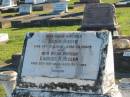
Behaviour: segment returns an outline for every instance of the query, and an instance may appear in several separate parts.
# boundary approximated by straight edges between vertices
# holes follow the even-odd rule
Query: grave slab
[[[112,42],[111,33],[108,31],[88,31],[86,32],[55,32],[49,33],[51,32],[37,33],[27,33],[25,40],[23,49],[23,53],[21,57],[21,63],[18,70],[18,79],[16,88],[13,93],[13,97],[21,97],[24,95],[27,97],[31,96],[36,97],[72,97],[109,97],[121,97],[120,93],[117,88],[115,84],[114,75],[114,68],[113,55]]]

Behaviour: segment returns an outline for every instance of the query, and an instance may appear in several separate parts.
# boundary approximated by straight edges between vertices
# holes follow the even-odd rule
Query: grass
[[[120,26],[120,33],[126,35],[130,35],[130,8],[118,8],[116,12],[117,18],[117,20]]]
[[[6,44],[0,44],[0,64],[4,64],[7,60],[11,59],[11,55],[18,52],[21,52],[22,50],[23,43],[26,32],[39,32],[56,31],[76,31],[79,26],[60,26],[58,27],[43,27],[27,28],[16,29],[14,28],[4,29],[0,29],[0,33],[8,33],[9,35],[10,41]],[[120,26],[120,33],[126,35],[130,35],[129,31],[130,27],[130,8],[117,8],[116,12],[117,20]],[[5,97],[5,92],[3,90],[1,86],[0,87],[0,97]],[[102,0],[103,2],[108,3],[113,3],[117,1],[115,0]],[[16,13],[9,14],[11,13],[6,13],[8,14],[1,14],[4,16],[10,15],[14,15]],[[70,1],[70,5],[71,7],[74,1],[79,1],[77,0],[70,0],[71,2]],[[36,12],[33,14],[38,14],[42,12],[40,12]]]
[[[1,84],[0,86],[0,97],[6,97],[6,94]]]

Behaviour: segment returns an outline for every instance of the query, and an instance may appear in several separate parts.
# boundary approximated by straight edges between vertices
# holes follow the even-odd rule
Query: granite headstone
[[[85,10],[84,11],[84,15],[81,28],[87,30],[87,29],[89,30],[93,29],[91,30],[98,30],[96,29],[100,30],[103,29],[107,29],[114,30],[115,29],[117,25],[115,15],[115,9],[114,5],[110,4],[101,3],[103,4],[96,3],[92,3],[94,4],[86,4]]]

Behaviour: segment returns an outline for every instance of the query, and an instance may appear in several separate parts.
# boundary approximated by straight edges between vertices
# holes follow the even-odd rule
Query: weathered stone
[[[0,85],[1,83],[4,87],[7,94],[7,97],[11,97],[11,94],[15,88],[16,84],[17,73],[14,71],[2,71],[4,72],[0,72]]]
[[[68,3],[66,2],[56,2],[58,3],[54,3],[53,6],[53,13],[55,14],[63,12],[68,12]]]
[[[31,14],[32,12],[32,4],[21,4],[19,7],[19,14],[23,15],[26,14]]]
[[[115,9],[114,5],[108,4],[102,4],[104,3],[100,4],[96,3],[94,5],[94,3],[92,4],[87,4],[85,8],[83,21],[82,23],[82,27],[80,27],[84,30],[92,30],[90,29],[95,30],[108,29],[113,30],[115,29],[117,24],[115,18]]]
[[[113,59],[112,40],[111,35],[109,31],[89,31],[87,32],[70,32],[36,33],[28,33],[26,36],[22,59],[21,62],[22,63],[19,67],[18,74],[18,79],[17,86],[14,92],[13,93],[13,97],[18,97],[23,96],[27,97],[31,96],[48,97],[109,97],[121,97],[120,93],[117,88],[115,84],[114,75],[114,64]]]
[[[81,3],[101,3],[101,0],[80,0]]]
[[[25,3],[38,4],[44,3],[48,0],[25,0]]]
[[[113,41],[113,45],[114,49],[125,49],[130,48],[130,40],[126,39],[114,39]]]

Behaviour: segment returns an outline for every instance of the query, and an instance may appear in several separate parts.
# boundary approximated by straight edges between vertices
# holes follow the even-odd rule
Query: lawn
[[[7,60],[11,59],[11,55],[18,52],[21,52],[22,50],[23,43],[26,32],[38,32],[55,31],[76,31],[80,26],[80,25],[78,26],[67,26],[51,27],[42,27],[26,28],[20,28],[18,29],[14,28],[4,29],[0,29],[0,33],[5,32],[3,33],[8,33],[9,35],[10,41],[6,44],[0,44],[0,64],[4,64]],[[130,27],[130,8],[117,8],[116,11],[117,20],[120,26],[120,33],[126,35],[130,35],[129,31]],[[0,97],[6,97],[3,95],[5,95],[0,85]],[[117,1],[115,0],[102,0],[103,2],[107,2],[112,3]],[[70,6],[72,5],[74,1],[79,1],[77,0],[71,0]],[[5,16],[6,15],[11,15],[9,14],[1,14]],[[38,13],[40,12],[35,12]]]

